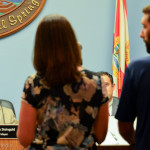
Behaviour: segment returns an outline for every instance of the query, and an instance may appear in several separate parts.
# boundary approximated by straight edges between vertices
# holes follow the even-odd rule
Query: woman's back
[[[43,150],[47,149],[53,150],[57,149],[61,150],[66,149],[66,150],[73,149],[87,149],[93,146],[96,134],[98,142],[102,142],[106,136],[108,120],[108,105],[100,105],[107,101],[105,92],[99,76],[92,72],[85,70],[81,72],[78,67],[82,64],[81,52],[79,45],[72,27],[68,20],[64,17],[60,15],[48,15],[43,18],[38,27],[36,34],[34,51],[33,64],[36,71],[36,75],[33,75],[28,78],[25,84],[22,97],[18,129],[17,134],[20,143],[25,147],[30,147],[30,150]]]
[[[32,148],[38,149],[42,149],[46,150],[47,146],[52,146],[55,150],[54,146],[59,147],[66,148],[62,144],[68,146],[68,149],[72,147],[79,149],[82,147],[87,148],[87,149],[93,146],[95,139],[95,135],[92,129],[94,121],[96,117],[101,104],[107,101],[102,101],[101,81],[99,76],[93,73],[91,75],[86,69],[83,73],[83,76],[79,82],[71,85],[66,85],[53,88],[47,88],[41,83],[41,79],[38,75],[33,75],[28,78],[25,85],[24,92],[25,97],[22,98],[37,109],[38,118],[37,121],[36,136],[34,140],[31,145]],[[91,76],[91,79],[88,77]]]

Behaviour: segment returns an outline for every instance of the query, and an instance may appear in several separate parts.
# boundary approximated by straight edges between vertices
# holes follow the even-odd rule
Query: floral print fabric
[[[70,84],[65,85],[53,88],[53,87],[47,88],[41,81],[41,79],[37,74],[29,76],[25,83],[24,90],[23,89],[22,99],[36,108],[38,113],[36,133],[35,138],[33,142],[29,147],[30,150],[73,150],[85,150],[89,149],[93,146],[95,139],[94,133],[92,129],[93,124],[99,109],[101,105],[107,101],[107,98],[104,97],[102,93],[101,78],[95,73],[86,70],[83,71],[83,76],[79,82],[70,85]]]

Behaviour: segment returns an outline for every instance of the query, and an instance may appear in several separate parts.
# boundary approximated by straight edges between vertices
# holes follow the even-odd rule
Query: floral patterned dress
[[[22,99],[26,102],[30,104],[35,108],[36,108],[38,113],[37,122],[36,132],[34,141],[31,144],[28,149],[31,150],[87,150],[92,148],[96,137],[95,137],[92,126],[95,119],[100,106],[109,100],[103,96],[102,91],[101,82],[101,78],[97,74],[87,70],[82,70],[83,76],[79,82],[74,84],[69,84],[60,86],[55,88],[51,87],[49,88],[42,84],[41,79],[37,74],[29,76],[25,83]]]

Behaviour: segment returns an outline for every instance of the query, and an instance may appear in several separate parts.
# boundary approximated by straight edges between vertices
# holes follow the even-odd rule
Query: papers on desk
[[[112,116],[109,116],[109,118],[108,130],[105,140],[101,145],[129,145],[121,136],[119,133],[118,126],[118,120],[114,118],[116,117]]]

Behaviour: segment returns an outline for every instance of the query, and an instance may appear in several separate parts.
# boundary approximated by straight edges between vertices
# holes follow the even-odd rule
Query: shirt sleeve
[[[125,74],[123,85],[122,91],[120,99],[119,104],[116,115],[115,114],[115,118],[119,120],[119,121],[126,122],[133,122],[135,120],[136,114],[136,107],[135,109],[136,105],[135,101],[136,99],[136,95],[133,84],[134,74],[131,68],[127,68]]]
[[[9,124],[18,124],[18,122],[15,115],[14,114],[12,110],[11,111],[11,123]]]

